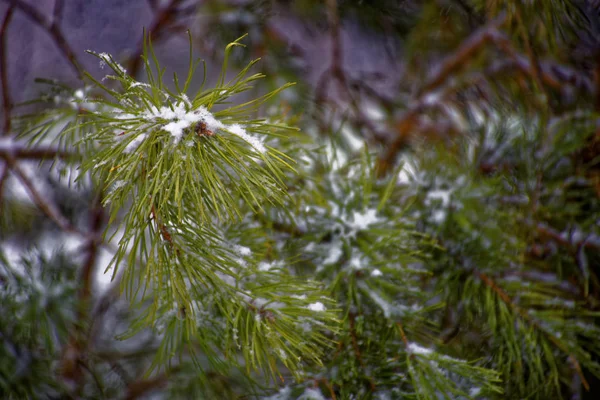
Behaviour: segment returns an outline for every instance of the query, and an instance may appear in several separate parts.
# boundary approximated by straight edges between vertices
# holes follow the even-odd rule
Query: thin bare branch
[[[55,24],[59,24],[62,18],[62,13],[64,6],[64,0],[55,0],[53,12],[53,23]]]
[[[174,368],[169,371],[161,374],[152,378],[137,381],[133,382],[128,386],[125,398],[127,400],[132,400],[140,398],[144,398],[151,392],[158,389],[165,387],[168,383],[170,375],[176,372],[178,370]]]
[[[83,234],[75,227],[67,219],[60,211],[57,206],[44,197],[38,190],[30,179],[20,166],[18,161],[12,156],[5,157],[5,160],[9,167],[19,179],[28,192],[38,208],[65,232]]]
[[[430,92],[437,89],[443,84],[455,73],[471,60],[472,56],[477,52],[492,39],[492,32],[494,32],[506,21],[506,13],[499,16],[474,33],[453,53],[442,62],[440,67],[419,91],[416,97],[421,97]]]
[[[151,8],[156,9],[157,11],[149,28],[147,34],[150,39],[158,39],[173,20],[178,11],[177,7],[181,4],[182,0],[171,0],[167,5],[159,9],[158,10],[156,2],[151,2]],[[143,38],[136,50],[132,55],[128,67],[128,71],[131,76],[135,77],[141,65],[141,58],[143,51]],[[152,3],[154,3],[154,7],[152,7]]]
[[[73,158],[77,155],[54,147],[44,146],[29,148],[19,144],[12,144],[9,146],[2,146],[0,143],[0,158],[4,159],[11,158],[22,160],[39,160],[59,158],[63,159]]]
[[[3,100],[4,122],[2,135],[9,135],[11,128],[11,112],[12,106],[10,96],[10,89],[8,85],[8,72],[6,48],[7,48],[7,30],[13,15],[14,7],[12,4],[8,9],[4,17],[0,30],[0,71],[1,87]]]
[[[30,19],[46,31],[51,37],[60,51],[69,62],[73,70],[80,80],[83,76],[83,70],[80,63],[74,53],[70,45],[63,34],[61,29],[56,20],[51,20],[36,8],[33,6],[20,0],[2,0],[17,8],[22,12]]]
[[[4,162],[0,163],[2,167],[2,171],[0,175],[0,215],[2,215],[3,207],[4,190],[6,182],[8,179],[10,170],[6,162]]]
[[[84,332],[93,305],[91,301],[93,279],[102,240],[102,233],[104,225],[104,210],[101,204],[101,191],[99,191],[94,200],[90,213],[90,228],[87,235],[86,252],[86,256],[80,272],[79,281],[80,286],[77,297],[77,308],[76,321],[70,335],[64,350],[60,368],[63,377],[76,384],[81,388],[83,374],[81,369],[83,365],[83,354],[88,346],[90,334],[89,329]]]
[[[472,59],[474,55],[482,49],[485,44],[492,43],[507,55],[509,59],[500,62],[487,69],[486,73],[497,73],[508,68],[515,68],[530,77],[537,77],[539,82],[560,90],[566,85],[571,85],[588,93],[594,93],[594,83],[588,78],[570,68],[557,65],[553,63],[539,61],[533,56],[529,58],[519,54],[513,49],[509,39],[497,29],[506,20],[503,14],[476,32],[459,47],[457,51],[448,56],[441,66],[418,92],[415,98],[409,107],[396,123],[396,134],[378,160],[377,170],[380,176],[387,174],[391,169],[398,153],[407,145],[409,136],[419,131],[420,115],[423,111],[433,106],[439,105],[442,101],[460,88],[465,87],[465,82],[454,82],[444,89],[443,86]]]

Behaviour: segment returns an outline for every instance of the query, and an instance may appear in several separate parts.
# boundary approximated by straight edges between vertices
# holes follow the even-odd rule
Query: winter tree
[[[152,17],[135,50],[121,56],[93,48],[81,53],[73,49],[61,22],[67,3],[57,0],[49,10],[22,0],[2,0],[0,60],[3,113],[0,154],[0,397],[8,399],[366,399],[594,399],[600,388],[600,133],[599,5],[594,0],[502,1],[484,0],[376,1],[147,1]],[[11,88],[11,40],[16,17],[44,31],[77,79],[39,78],[36,95],[23,101]],[[186,72],[174,73],[158,50],[169,37],[188,40]],[[217,76],[213,74],[215,59],[222,65]]]

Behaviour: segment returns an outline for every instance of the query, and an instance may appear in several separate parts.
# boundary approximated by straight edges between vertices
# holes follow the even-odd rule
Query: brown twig
[[[74,233],[85,235],[70,223],[66,217],[61,213],[57,206],[46,199],[42,195],[36,188],[34,184],[20,166],[17,160],[12,156],[9,155],[5,157],[6,163],[19,179],[28,192],[38,208],[65,232]]]
[[[546,98],[548,98],[548,94],[545,89],[547,88],[543,85],[541,76],[542,74],[541,67],[538,58],[532,45],[530,39],[530,34],[527,30],[518,8],[517,9],[514,15],[515,15],[516,20],[519,25],[525,49],[532,67],[530,76],[532,77],[538,89],[544,93]]]
[[[357,359],[361,367],[364,369],[367,368],[362,358],[360,349],[358,343],[356,332],[355,323],[355,314],[350,312],[349,317],[350,329],[350,333],[352,344],[356,359]],[[376,390],[376,386],[372,378],[368,377],[371,389],[373,392]]]
[[[33,6],[20,0],[2,0],[17,8],[22,12],[30,19],[42,28],[47,31],[54,41],[60,51],[69,62],[73,70],[80,80],[83,76],[83,71],[80,64],[71,47],[62,32],[56,20],[50,20],[41,12]]]
[[[125,400],[134,400],[140,398],[145,398],[145,395],[153,391],[164,387],[168,384],[168,380],[171,374],[173,374],[178,369],[174,368],[170,370],[150,379],[140,380],[133,382],[128,385]]]
[[[87,237],[86,252],[87,254],[81,269],[79,279],[80,285],[77,297],[76,322],[65,347],[60,365],[61,375],[71,382],[77,384],[79,390],[81,390],[83,372],[81,369],[83,365],[83,355],[89,342],[90,335],[84,333],[84,328],[89,320],[90,311],[92,307],[91,299],[94,274],[99,251],[102,241],[101,235],[104,223],[104,212],[101,202],[101,191],[95,197],[92,208],[90,211],[90,228]]]
[[[327,0],[327,13],[330,26],[332,52],[331,69],[332,73],[339,78],[340,82],[345,83],[345,74],[343,73],[342,64],[343,60],[342,45],[340,33],[340,22],[338,10],[337,0]]]
[[[453,53],[442,62],[441,66],[421,89],[417,92],[416,101],[417,106],[412,106],[400,119],[396,125],[397,129],[397,135],[387,147],[387,149],[378,160],[377,167],[378,176],[383,176],[389,172],[393,165],[397,154],[407,144],[407,138],[410,134],[418,120],[418,115],[423,107],[428,103],[427,95],[435,91],[441,86],[455,73],[471,60],[474,54],[480,51],[483,46],[489,42],[492,37],[491,33],[504,23],[506,16],[502,14],[474,33]]]
[[[77,156],[74,154],[54,147],[44,146],[29,148],[19,144],[15,144],[8,147],[0,146],[0,158],[4,159],[11,158],[22,160],[41,160],[58,158],[63,159],[71,158]]]
[[[4,117],[3,131],[0,136],[9,134],[11,127],[11,112],[12,106],[10,96],[10,90],[8,85],[7,54],[6,56],[7,41],[6,39],[8,26],[12,18],[14,10],[14,5],[10,5],[4,17],[0,30],[0,74],[2,92]]]
[[[473,55],[479,51],[492,37],[492,32],[496,31],[506,20],[506,14],[503,13],[478,30],[469,37],[465,41],[457,50],[443,61],[442,60],[441,66],[418,92],[416,97],[420,97],[438,88],[444,83],[455,73],[464,66],[467,62],[471,60]]]
[[[343,49],[341,37],[341,24],[338,11],[337,0],[327,0],[327,15],[330,27],[331,57],[331,61],[329,66],[321,75],[316,83],[315,104],[323,104],[327,101],[337,103],[328,94],[329,85],[333,82],[338,82],[345,93],[352,110],[353,123],[359,128],[364,128],[371,133],[371,138],[376,142],[382,142],[388,135],[383,130],[376,126],[371,119],[366,116],[361,105],[352,91],[349,85],[357,86],[358,81],[351,81],[344,70],[343,65]],[[362,82],[358,86],[363,87],[365,86]],[[380,98],[381,94],[375,97]],[[390,104],[389,100],[386,104]]]
[[[171,235],[168,229],[161,221],[155,208],[154,204],[152,204],[151,207],[151,211],[152,217],[156,223],[158,227],[161,234],[162,238],[172,246],[174,245],[172,236]]]
[[[589,93],[594,93],[594,86],[589,78],[567,67],[537,60],[533,52],[528,58],[519,54],[513,49],[509,39],[497,29],[506,21],[505,13],[501,15],[474,33],[453,53],[447,57],[429,80],[418,92],[412,104],[399,119],[396,125],[396,135],[379,158],[377,165],[378,174],[382,176],[388,173],[394,164],[396,156],[408,144],[408,137],[415,131],[419,131],[420,113],[433,105],[438,105],[441,99],[450,92],[465,86],[461,84],[452,83],[449,88],[444,89],[440,88],[449,81],[460,70],[488,43],[493,43],[508,56],[509,60],[500,62],[501,68],[491,68],[497,71],[509,68],[516,68],[528,76],[537,78],[538,85],[544,84],[557,89],[564,88],[565,82]],[[436,96],[438,100],[432,101]]]
[[[360,349],[358,345],[358,341],[356,336],[355,325],[355,315],[351,312],[349,316],[350,330],[350,334],[353,348],[356,358],[359,362],[359,363],[364,369],[365,365],[361,355]]]
[[[101,204],[101,195],[100,193],[95,196],[93,207],[90,211],[90,229],[88,237],[88,241],[86,247],[87,256],[82,269],[80,279],[82,284],[79,295],[79,302],[89,305],[89,299],[91,295],[91,291],[93,280],[94,270],[102,240],[101,235],[104,224],[104,210]],[[87,312],[84,314],[78,315],[82,318],[86,316]]]
[[[8,180],[10,170],[6,162],[5,162],[0,163],[2,167],[2,172],[0,176],[0,215],[3,215],[3,195],[6,181]]]
[[[337,398],[334,390],[332,385],[327,378],[318,378],[314,380],[317,387],[321,382],[328,390],[332,400],[337,400]]]
[[[62,13],[64,6],[64,1],[62,0],[55,0],[54,4],[53,13],[53,23],[59,23],[62,18]]]
[[[536,227],[537,232],[541,235],[550,238],[560,245],[569,248],[574,252],[576,249],[581,247],[586,248],[600,250],[600,245],[592,240],[586,240],[586,238],[582,238],[580,241],[573,242],[562,236],[559,232],[554,229],[550,227],[540,223]]]
[[[399,329],[400,335],[402,340],[404,344],[407,348],[407,350],[409,346],[409,342],[407,338],[401,322],[399,321],[396,323]]]
[[[177,8],[182,1],[183,0],[171,0],[167,5],[157,10],[157,2],[150,2],[151,9],[156,9],[157,12],[147,32],[147,37],[153,39],[158,39],[167,25],[171,22],[173,18],[178,12]],[[135,78],[141,65],[141,57],[143,53],[143,43],[146,39],[144,37],[131,57],[128,66],[128,73]]]

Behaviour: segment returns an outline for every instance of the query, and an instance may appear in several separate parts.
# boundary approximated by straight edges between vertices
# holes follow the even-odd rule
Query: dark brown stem
[[[17,144],[6,147],[0,146],[0,158],[4,159],[11,158],[22,160],[41,160],[57,158],[66,159],[75,157],[75,154],[64,151],[57,148],[43,146],[30,148]]]
[[[2,0],[17,8],[29,18],[43,29],[46,30],[53,40],[60,51],[69,62],[73,70],[80,80],[83,76],[83,71],[80,64],[71,47],[62,32],[56,20],[50,20],[41,12],[33,6],[20,0]]]
[[[125,398],[127,400],[134,400],[140,398],[146,398],[145,396],[151,392],[158,389],[165,387],[168,383],[170,375],[177,371],[173,368],[171,371],[165,372],[155,377],[148,379],[135,381],[128,385],[127,392]]]
[[[508,56],[509,61],[501,61],[501,69],[512,68],[517,69],[529,77],[533,77],[540,85],[544,84],[557,89],[563,88],[565,84],[572,85],[589,93],[594,93],[594,86],[590,79],[571,69],[550,63],[541,63],[532,52],[529,59],[519,54],[513,49],[509,39],[497,29],[506,21],[505,13],[501,15],[474,33],[453,53],[444,60],[441,65],[427,82],[418,92],[412,104],[396,123],[395,137],[386,145],[386,149],[378,159],[377,167],[378,175],[383,176],[389,173],[394,164],[397,154],[407,145],[409,136],[419,131],[420,117],[421,112],[433,106],[437,106],[449,89],[442,87],[464,67],[488,43],[493,43]],[[460,87],[464,87],[464,83],[459,85],[454,83],[449,85],[452,92]],[[438,98],[434,102],[431,98]],[[500,70],[492,65],[493,69]]]
[[[4,205],[3,199],[3,195],[6,181],[8,180],[9,172],[10,171],[8,166],[6,162],[4,162],[0,163],[2,167],[2,172],[0,176],[0,215],[3,215],[3,203]]]
[[[474,33],[452,54],[443,61],[442,60],[441,66],[437,71],[418,92],[418,98],[437,89],[468,62],[472,59],[473,55],[479,51],[492,37],[492,32],[496,31],[506,20],[506,14],[502,14]]]
[[[157,10],[157,1],[150,2],[150,6],[154,11],[156,8],[157,12],[147,32],[148,38],[154,40],[159,38],[163,31],[173,19],[178,10],[176,9],[183,0],[171,0],[168,4],[160,9]],[[141,57],[143,53],[143,42],[147,38],[143,38],[141,43],[138,46],[136,50],[132,55],[128,67],[129,75],[135,78],[141,65]]]
[[[315,382],[317,387],[319,383],[322,383],[328,390],[332,400],[337,400],[337,398],[332,384],[325,378],[315,379]]]
[[[64,231],[66,232],[82,234],[84,234],[71,224],[68,220],[60,211],[57,206],[49,201],[40,193],[27,175],[22,169],[15,158],[9,154],[5,159],[8,166],[14,172],[28,192],[38,208]]]
[[[158,214],[155,208],[154,204],[152,204],[151,209],[152,218],[153,218],[156,223],[158,227],[162,237],[170,246],[174,245],[172,237],[169,231],[165,225],[162,222],[158,216]]]
[[[90,311],[92,307],[92,290],[94,275],[100,247],[102,243],[102,232],[104,224],[104,212],[101,202],[101,193],[95,197],[90,214],[90,227],[87,235],[86,252],[86,257],[82,266],[79,277],[80,285],[77,296],[76,321],[64,349],[60,365],[61,376],[70,382],[76,385],[76,393],[81,392],[83,381],[83,355],[86,351],[90,339],[89,328]]]
[[[350,313],[349,317],[350,329],[350,333],[353,349],[356,357],[360,364],[363,368],[365,367],[364,362],[362,359],[361,353],[358,345],[358,341],[356,336],[355,325],[355,315],[351,313]]]
[[[0,74],[2,92],[4,117],[3,131],[0,136],[9,134],[11,129],[11,112],[12,106],[10,96],[10,89],[8,85],[7,54],[6,56],[7,41],[6,39],[8,26],[12,18],[14,10],[14,5],[11,5],[8,9],[4,17],[0,30]]]
[[[53,11],[53,23],[58,24],[60,21],[62,17],[62,13],[64,6],[64,0],[55,0]]]

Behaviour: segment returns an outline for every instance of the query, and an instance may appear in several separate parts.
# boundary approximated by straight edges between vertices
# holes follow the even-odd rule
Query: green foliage
[[[137,81],[109,54],[91,52],[111,73],[102,79],[87,75],[89,86],[77,90],[46,80],[47,95],[29,105],[47,105],[46,111],[20,116],[18,136],[30,146],[58,146],[49,174],[78,193],[97,192],[98,213],[107,212],[107,224],[97,233],[84,233],[85,252],[93,254],[95,246],[108,253],[114,286],[99,296],[91,308],[73,251],[59,250],[51,258],[29,248],[30,256],[0,258],[0,313],[17,317],[0,321],[0,393],[9,398],[70,395],[85,398],[131,398],[138,380],[170,398],[363,399],[563,399],[588,388],[593,377],[600,377],[599,314],[600,183],[595,83],[575,66],[554,64],[582,30],[589,29],[578,1],[508,2],[474,1],[429,1],[421,6],[405,5],[412,18],[396,17],[390,26],[406,35],[406,74],[392,100],[359,86],[363,83],[334,68],[329,76],[345,85],[351,106],[337,127],[338,109],[319,103],[318,122],[286,112],[305,108],[305,89],[286,84],[263,94],[262,88],[281,81],[281,75],[251,74],[255,59],[229,80],[230,62],[246,58],[234,52],[241,44],[239,39],[226,46],[222,70],[214,88],[192,87],[201,62],[190,55],[186,80],[169,79],[146,38],[142,60],[146,80]],[[10,199],[2,219],[4,226],[17,222],[35,228],[33,209]],[[86,354],[76,359],[88,372],[77,391],[69,387],[67,355],[73,347]],[[392,5],[386,1],[366,5],[353,2],[341,16],[368,14],[369,21]],[[357,125],[363,132],[384,121],[391,137],[370,136],[357,145],[345,134]],[[388,111],[387,120],[371,121],[358,95],[366,93]],[[263,2],[243,7],[264,26],[270,6]],[[295,5],[310,14],[323,12],[323,4],[309,1]],[[58,226],[69,234],[81,234],[80,223],[75,216],[72,223]],[[213,1],[208,6],[214,18],[232,9]],[[283,89],[294,91],[287,102],[273,102]],[[233,23],[218,31],[225,37],[241,29]],[[297,122],[314,134],[302,133],[289,125]],[[238,105],[241,96],[254,98]]]
[[[33,398],[59,392],[63,389],[60,381],[56,381],[51,369],[52,362],[59,357],[62,343],[67,336],[75,317],[75,308],[72,300],[76,291],[76,277],[77,265],[64,257],[60,252],[48,256],[32,251],[18,260],[9,260],[8,255],[0,252],[0,273],[3,289],[0,293],[0,313],[11,318],[2,318],[0,322],[0,342],[2,346],[0,361],[0,392],[11,398]],[[19,263],[18,269],[14,265],[15,261]]]
[[[295,277],[284,269],[262,272],[259,267],[261,248],[254,250],[255,233],[228,235],[227,230],[243,229],[242,218],[259,212],[269,205],[282,204],[286,198],[283,169],[293,170],[288,156],[262,142],[269,139],[286,140],[293,128],[250,117],[253,111],[288,85],[240,105],[228,105],[228,98],[248,90],[261,74],[247,75],[253,61],[231,80],[226,81],[227,57],[238,41],[227,46],[222,73],[215,88],[204,90],[202,85],[193,97],[186,95],[197,64],[190,57],[190,70],[183,87],[179,87],[178,78],[174,75],[175,92],[168,89],[162,80],[164,74],[148,42],[143,58],[148,83],[137,82],[108,54],[94,54],[114,72],[106,84],[91,77],[92,87],[84,96],[74,93],[65,109],[52,109],[44,122],[35,122],[25,135],[34,143],[52,139],[50,126],[61,130],[57,143],[68,149],[77,146],[84,156],[77,181],[92,179],[96,186],[105,188],[101,202],[110,209],[110,219],[104,237],[109,240],[118,236],[118,247],[111,263],[114,279],[122,268],[122,286],[128,298],[141,306],[140,315],[129,331],[119,335],[123,340],[153,326],[161,340],[153,366],[161,370],[185,353],[201,369],[206,367],[193,349],[197,347],[212,367],[222,372],[225,365],[237,364],[235,354],[241,354],[248,372],[260,368],[269,376],[276,378],[277,362],[296,375],[304,364],[319,364],[321,351],[333,343],[321,333],[326,329],[335,332],[336,310],[315,281]],[[315,327],[309,331],[298,330],[299,323]]]

